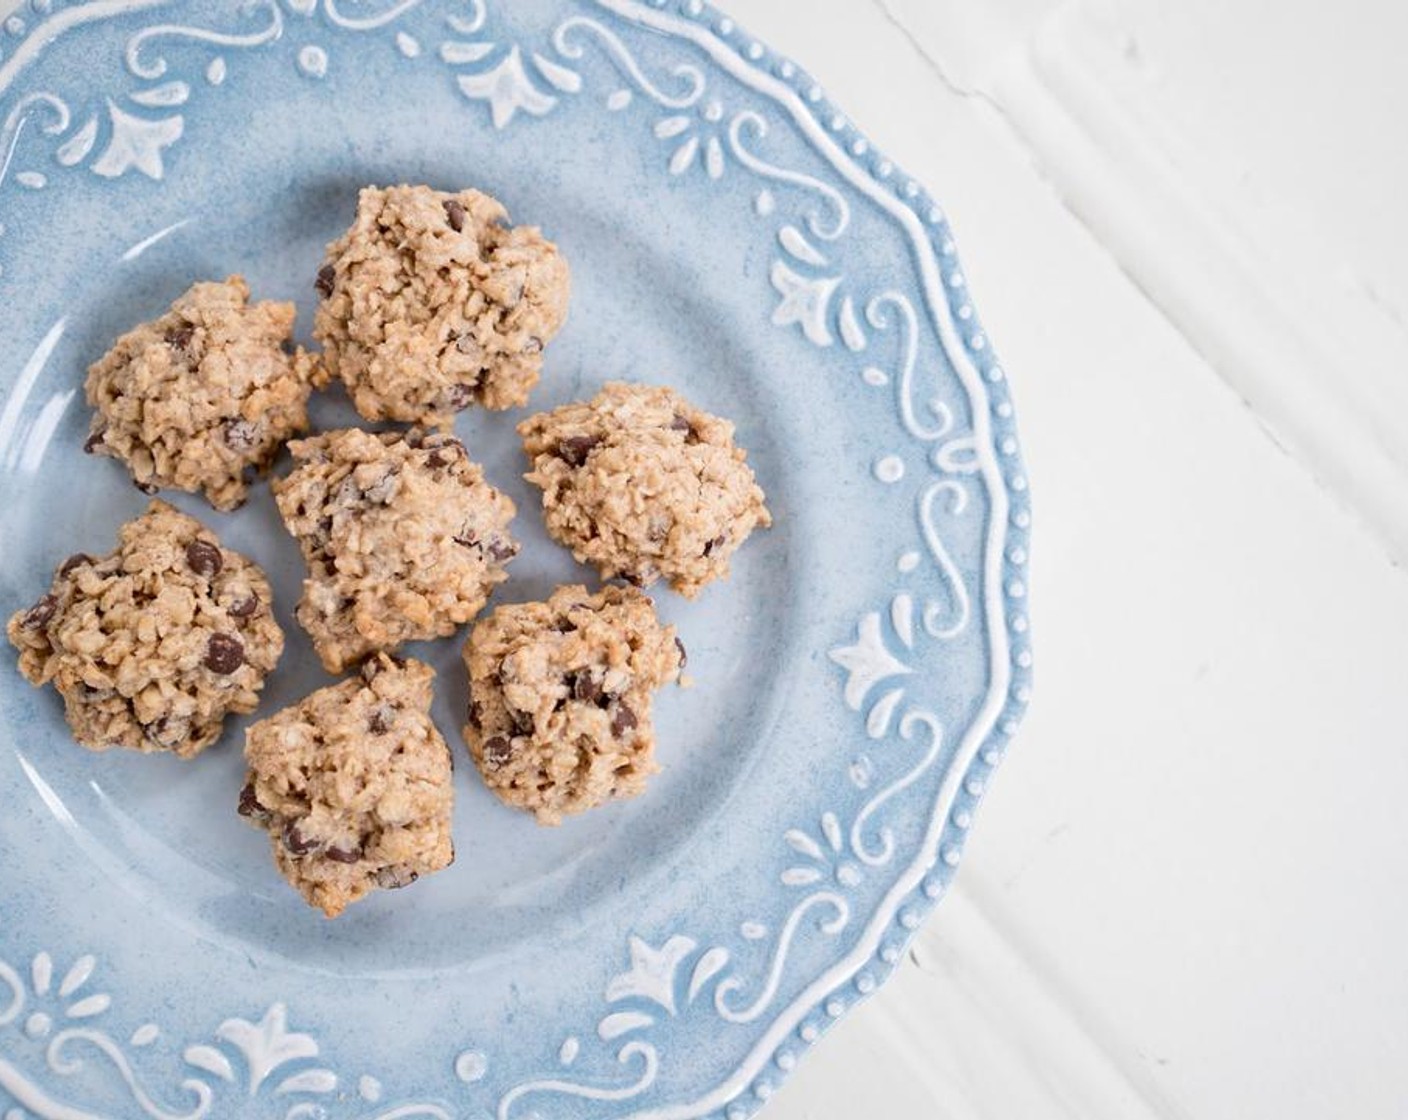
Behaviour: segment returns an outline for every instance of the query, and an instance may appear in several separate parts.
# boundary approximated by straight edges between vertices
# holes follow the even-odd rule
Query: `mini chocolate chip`
[[[66,559],[59,569],[58,573],[60,577],[64,577],[77,568],[93,564],[93,558],[87,554],[79,553],[73,555]]]
[[[134,479],[134,486],[141,492],[149,496],[158,493],[159,488],[155,483]]]
[[[447,461],[441,454],[439,450],[435,450],[430,453],[426,460],[426,465],[432,469],[439,469],[447,466]]]
[[[335,280],[335,268],[329,264],[325,264],[319,270],[315,283],[315,289],[320,296],[325,299],[330,298],[334,292]]]
[[[580,468],[585,462],[591,452],[602,442],[600,437],[583,435],[570,437],[562,441],[557,448],[557,456],[575,468]]]
[[[259,802],[253,783],[248,783],[241,789],[238,806],[238,812],[241,817],[263,817],[267,815],[267,809]]]
[[[243,644],[237,637],[223,633],[214,633],[208,640],[204,662],[205,666],[213,672],[222,675],[228,675],[237,671],[245,662],[245,652]]]
[[[544,348],[544,344],[541,338],[531,335],[522,348],[522,353],[527,354],[537,354],[542,352]]]
[[[686,648],[684,644],[680,638],[676,637],[674,640],[679,656],[679,667],[682,672],[688,666],[688,656]]]
[[[179,721],[173,722],[168,716],[162,716],[155,722],[142,725],[144,737],[150,742],[158,747],[169,748],[173,746],[183,738],[186,727],[185,721]]]
[[[483,746],[483,756],[486,764],[495,767],[503,766],[511,759],[513,751],[509,740],[501,736],[496,736],[489,739]]]
[[[187,544],[185,555],[188,566],[197,574],[211,579],[223,569],[223,558],[220,549],[215,545],[200,539],[195,539]]]
[[[389,666],[399,668],[404,667],[406,663],[404,659],[397,655],[388,653],[381,653],[373,655],[363,662],[361,669],[361,675],[365,683],[370,683],[385,669]]]
[[[99,429],[90,432],[83,445],[83,449],[85,453],[92,454],[104,443],[105,429]]]
[[[346,864],[352,864],[358,862],[363,856],[363,846],[359,844],[355,847],[344,847],[336,845],[327,847],[324,852],[325,857],[334,862]]]
[[[519,546],[515,543],[498,538],[494,538],[490,542],[487,550],[491,558],[502,563],[513,558],[518,554]]]
[[[259,425],[244,419],[228,421],[224,426],[223,437],[227,445],[235,451],[244,452],[251,450],[257,445],[259,438]]]
[[[259,596],[251,591],[247,596],[238,599],[229,606],[228,610],[231,616],[240,619],[246,619],[254,615],[260,604]]]
[[[596,703],[602,696],[602,685],[589,670],[581,670],[569,676],[568,681],[571,694],[575,700],[587,703]]]
[[[482,705],[476,701],[471,701],[467,710],[467,721],[470,726],[479,730],[482,726],[482,716],[483,712]]]
[[[370,732],[375,735],[384,735],[390,730],[395,718],[394,710],[385,704],[375,709],[369,718],[368,725]]]
[[[629,707],[623,703],[618,705],[611,724],[611,729],[614,735],[621,737],[626,731],[636,728],[638,724],[638,719]]]
[[[384,889],[401,889],[409,886],[419,879],[419,873],[403,865],[393,865],[376,871],[375,880],[377,885]]]
[[[455,232],[463,232],[466,214],[462,204],[457,199],[446,199],[443,204],[448,223]]]
[[[686,418],[676,413],[668,426],[670,429],[687,433],[692,431],[692,426]]]
[[[706,558],[712,555],[712,553],[727,543],[727,536],[721,535],[706,543],[703,550],[703,554]]]
[[[49,622],[57,611],[58,599],[52,594],[45,594],[24,616],[21,624],[24,629],[31,630],[36,630],[41,628]]]
[[[535,721],[533,713],[520,710],[509,705],[508,713],[516,732],[520,735],[531,735],[535,728]]]
[[[453,411],[462,411],[468,408],[474,401],[474,386],[458,383],[446,389],[445,398],[448,405]]]
[[[193,339],[194,327],[187,323],[177,327],[169,329],[165,332],[164,341],[174,349],[186,350]]]
[[[316,850],[320,845],[316,839],[304,836],[301,832],[296,821],[288,821],[282,832],[282,841],[285,848],[292,854],[296,856],[306,855]]]

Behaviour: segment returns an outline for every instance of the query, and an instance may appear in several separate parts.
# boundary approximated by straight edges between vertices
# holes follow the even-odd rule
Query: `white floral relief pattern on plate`
[[[891,746],[844,761],[844,777],[867,796],[848,818],[832,808],[783,828],[770,889],[788,896],[785,915],[770,927],[754,916],[734,920],[743,944],[712,943],[682,930],[628,938],[625,969],[605,983],[600,1017],[560,1043],[557,1070],[510,1085],[490,1085],[493,1057],[463,1044],[447,1060],[458,1086],[500,1120],[555,1116],[559,1101],[637,1108],[642,1116],[744,1115],[770,1094],[772,1082],[759,1073],[770,1056],[784,1072],[787,1041],[811,1044],[856,994],[866,995],[895,960],[904,935],[943,890],[971,816],[954,808],[960,797],[974,800],[1029,694],[1008,643],[1007,533],[1027,526],[1025,510],[1012,512],[990,429],[988,385],[1002,381],[980,332],[961,335],[973,312],[965,301],[951,318],[946,301],[963,277],[938,258],[953,254],[948,240],[932,251],[939,210],[918,213],[916,185],[884,187],[893,165],[873,162],[861,194],[884,203],[921,246],[925,309],[897,287],[867,294],[852,290],[844,264],[852,201],[822,174],[767,159],[768,135],[782,122],[752,104],[731,110],[694,56],[642,65],[624,32],[642,26],[705,47],[720,66],[799,125],[823,163],[837,164],[833,134],[848,132],[844,119],[817,117],[821,94],[784,61],[768,59],[757,44],[723,44],[733,27],[700,3],[683,4],[684,18],[632,0],[596,0],[602,18],[571,14],[530,43],[504,35],[485,0],[451,4],[438,41],[396,26],[427,0],[342,5],[333,0],[254,0],[219,27],[153,23],[128,37],[123,61],[138,87],[78,113],[59,95],[38,91],[17,98],[0,125],[0,186],[42,191],[51,178],[11,159],[27,122],[51,145],[54,163],[106,178],[167,176],[169,152],[183,139],[191,83],[223,86],[238,51],[288,48],[305,77],[323,79],[336,64],[335,35],[383,33],[405,61],[434,57],[467,101],[485,106],[491,127],[502,131],[555,112],[571,99],[590,100],[654,137],[667,178],[749,176],[757,182],[754,211],[770,225],[772,322],[812,346],[852,354],[861,383],[890,399],[907,444],[875,461],[872,474],[880,485],[898,486],[916,452],[931,473],[914,492],[916,542],[896,559],[897,587],[887,602],[860,610],[854,629],[827,652],[840,674],[838,702],[861,716],[866,740]],[[273,1102],[286,1120],[339,1115],[450,1120],[438,1101],[381,1104],[382,1084],[371,1072],[336,1070],[311,1034],[290,1029],[285,1005],[273,1003],[258,1022],[228,1018],[206,1039],[184,1045],[180,1081],[160,1099],[149,1091],[137,1059],[162,1037],[157,1024],[142,1024],[121,1044],[100,1026],[112,1003],[106,993],[83,994],[98,964],[90,955],[73,963],[55,988],[53,962],[39,951],[25,975],[0,960],[0,1030],[43,1045],[43,1068],[23,1070],[0,1032],[0,1089],[15,1101],[14,1115],[60,1118],[85,1114],[55,1094],[88,1060],[104,1065],[144,1115],[163,1120],[242,1115],[249,1099]],[[923,643],[969,638],[981,610],[991,640],[995,682],[971,728],[946,730],[930,709],[911,700]],[[660,1026],[689,1017],[707,1032],[769,1023],[742,1066],[722,1084],[690,1102],[646,1102],[671,1056],[661,1053]],[[949,755],[950,759],[918,857],[906,868],[887,811]],[[947,545],[948,529],[986,497],[992,522],[977,586],[970,586]],[[835,942],[844,955],[783,1008],[779,996],[794,984],[793,953],[802,940]],[[174,76],[164,47],[179,40],[207,51],[193,74]],[[966,391],[971,427],[959,422],[963,409],[936,390],[947,362]],[[879,914],[862,913],[859,891],[878,881],[890,883]],[[22,53],[0,67],[0,104],[19,72]],[[166,0],[108,0],[122,14],[163,6]],[[293,19],[321,31],[318,43],[284,35]],[[563,1074],[601,1045],[593,1077]],[[839,159],[864,156],[869,147],[857,138]],[[924,336],[925,310],[934,318],[938,342]]]

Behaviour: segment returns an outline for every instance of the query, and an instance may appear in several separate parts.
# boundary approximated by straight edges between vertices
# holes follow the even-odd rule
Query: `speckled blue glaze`
[[[236,818],[242,725],[198,761],[85,752],[69,741],[57,698],[20,680],[12,650],[0,656],[0,1111],[28,1116],[479,1118],[740,1117],[756,1109],[827,1026],[886,978],[912,931],[949,884],[982,792],[1028,700],[1031,657],[1024,598],[1030,513],[1004,375],[974,313],[943,214],[928,195],[859,136],[810,78],[705,4],[622,0],[258,0],[241,8],[211,0],[32,0],[0,30],[0,610],[32,603],[66,554],[104,551],[145,501],[115,462],[84,457],[83,372],[124,328],[159,312],[195,279],[244,273],[258,298],[297,299],[306,336],[322,247],[350,221],[358,186],[402,181],[485,188],[561,244],[574,269],[574,304],[532,405],[550,408],[620,377],[663,381],[736,423],[778,523],[739,554],[733,578],[691,603],[662,591],[659,609],[687,641],[695,687],[662,696],[658,717],[663,771],[646,795],[548,831],[496,804],[467,764],[456,772],[456,865],[406,891],[376,896],[329,924],[274,874],[265,838]],[[290,642],[261,714],[328,682],[291,618],[301,573],[263,486],[243,511],[221,516],[186,495],[174,500],[269,570]],[[545,537],[512,428],[521,415],[471,413],[458,426],[473,455],[518,504],[523,553],[496,602],[536,598],[560,582],[593,579]],[[435,717],[457,750],[467,688],[454,640],[411,649],[440,669]],[[319,427],[356,421],[342,396],[314,402]]]

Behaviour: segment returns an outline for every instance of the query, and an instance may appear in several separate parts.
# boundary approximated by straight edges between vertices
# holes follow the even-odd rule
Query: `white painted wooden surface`
[[[1121,1118],[1403,1118],[1408,1103],[1408,573],[1408,393],[1408,148],[1401,123],[1408,112],[1408,5],[1381,0],[823,0],[730,0],[738,21],[807,66],[889,154],[936,190],[955,224],[976,300],[1015,385],[1037,516],[1031,586],[1038,683],[1032,715],[982,813],[956,889],[927,926],[900,975],[824,1040],[767,1108],[768,1120]]]
[[[886,152],[936,190],[953,221],[978,306],[1014,383],[1035,508],[1031,597],[1038,677],[1032,715],[982,810],[956,889],[921,934],[912,960],[876,998],[839,1026],[773,1101],[770,1120],[850,1120],[855,1117],[1026,1118],[1400,1118],[1408,1114],[1408,725],[1408,429],[1408,149],[1401,122],[1408,107],[1408,7],[1358,0],[1331,5],[1287,0],[812,0],[732,0],[739,22],[806,65]]]

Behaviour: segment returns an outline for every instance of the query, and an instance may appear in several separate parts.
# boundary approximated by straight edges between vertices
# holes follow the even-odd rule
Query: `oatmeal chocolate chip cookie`
[[[286,352],[296,314],[293,303],[248,303],[249,289],[239,275],[222,282],[196,283],[162,317],[128,331],[87,374],[86,400],[96,411],[84,449],[124,460],[139,488],[151,494],[161,487],[203,493],[215,508],[228,511],[244,503],[251,475],[266,471],[283,442],[307,428],[306,404],[315,382],[322,378],[312,357],[301,350]]]
[[[613,799],[641,794],[649,776],[659,769],[653,758],[655,738],[651,717],[653,691],[680,677],[685,652],[673,629],[659,623],[651,600],[637,589],[610,586],[593,596],[583,586],[564,586],[547,601],[501,606],[474,628],[463,655],[469,672],[472,698],[464,737],[488,787],[506,804],[535,813],[540,824],[557,825],[565,815],[581,812]]]
[[[250,560],[221,546],[214,533],[162,501],[152,501],[146,513],[120,528],[118,549],[102,558],[76,553],[60,566],[46,595],[8,620],[8,638],[20,651],[19,670],[35,686],[52,683],[65,702],[67,720],[78,743],[98,751],[117,745],[144,752],[167,751],[189,759],[217,740],[226,714],[252,712],[262,685],[282,653],[284,637],[270,610],[271,591],[263,572]]]
[[[597,566],[603,578],[621,577],[644,588],[663,576],[676,591],[692,598],[710,581],[728,576],[731,557],[755,527],[772,524],[762,492],[746,462],[746,452],[733,445],[733,424],[696,409],[670,389],[612,382],[589,403],[575,403],[531,417],[517,427],[533,469],[525,478],[541,488],[548,533],[571,550],[579,561]]]
[[[452,761],[447,744],[429,717],[434,671],[427,665],[379,654],[365,662],[359,676],[318,691],[248,729],[245,754],[249,769],[238,803],[238,814],[270,834],[275,862],[290,884],[331,919],[373,890],[401,888],[452,863]]]
[[[524,405],[540,374],[544,348],[565,321],[570,288],[568,264],[535,227],[509,226],[503,205],[474,189],[448,195],[425,186],[362,190],[354,225],[332,245],[315,284],[321,298],[314,329],[330,373],[341,377],[360,414],[368,420],[394,420],[446,427],[459,411],[475,403],[497,410]]]
[[[481,610],[495,585],[506,579],[505,565],[519,550],[507,529],[516,511],[511,500],[489,485],[458,439],[446,434],[374,433],[354,429],[331,432],[289,444],[298,468],[272,486],[285,524],[298,542],[310,571],[296,613],[328,671],[336,673],[373,651],[391,649],[407,641],[447,636]]]

